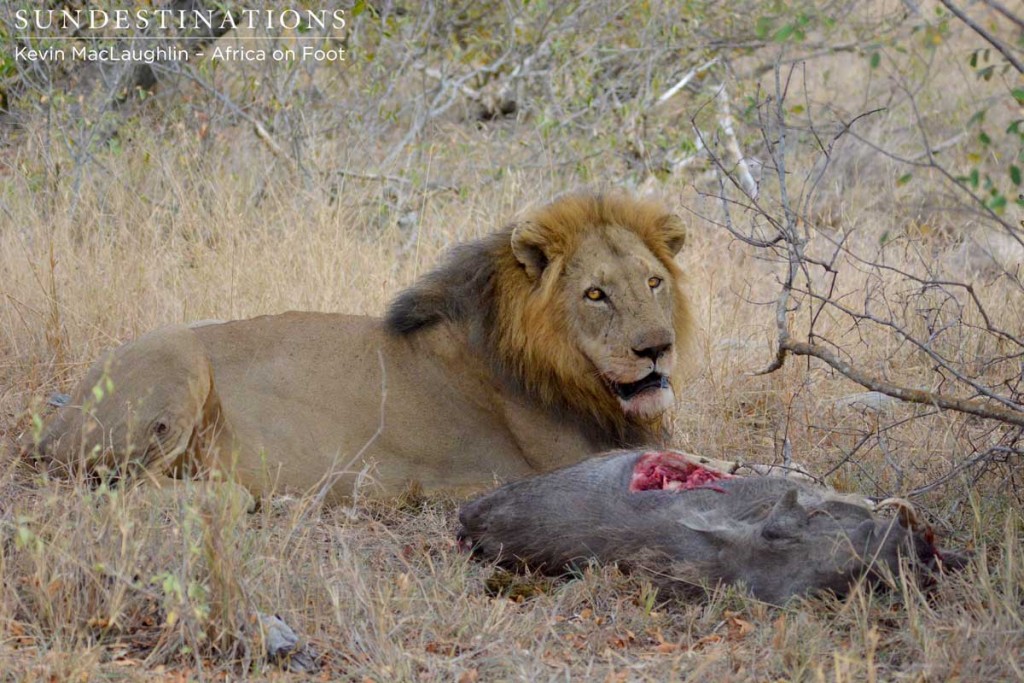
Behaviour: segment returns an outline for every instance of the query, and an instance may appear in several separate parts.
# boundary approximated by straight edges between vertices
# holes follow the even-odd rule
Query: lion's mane
[[[578,248],[583,235],[597,226],[615,225],[634,232],[669,272],[674,293],[673,325],[679,354],[692,337],[692,318],[688,302],[681,289],[682,274],[673,257],[672,241],[684,239],[685,230],[679,219],[654,200],[638,199],[622,192],[568,194],[545,206],[527,213],[523,219],[479,240],[456,248],[447,260],[393,300],[386,313],[386,325],[393,334],[408,335],[445,321],[466,326],[471,343],[491,361],[497,371],[544,405],[585,421],[596,435],[612,435],[614,441],[623,445],[660,438],[664,429],[663,418],[641,423],[625,415],[573,338],[564,305],[556,293],[566,265]],[[532,278],[514,254],[511,244],[515,230],[525,228],[539,240],[547,261],[540,278]],[[681,362],[677,362],[673,386],[679,388]]]

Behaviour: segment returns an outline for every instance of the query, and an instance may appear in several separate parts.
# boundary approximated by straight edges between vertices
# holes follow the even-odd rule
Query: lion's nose
[[[639,348],[634,348],[633,351],[639,357],[648,359],[652,361],[656,361],[671,348],[672,344],[670,343],[663,343]]]

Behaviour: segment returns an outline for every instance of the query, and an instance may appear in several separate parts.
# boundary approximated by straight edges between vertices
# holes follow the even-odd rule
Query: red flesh
[[[642,454],[635,466],[629,488],[630,492],[653,490],[681,491],[702,488],[707,488],[724,493],[723,489],[710,485],[715,481],[730,478],[730,475],[707,469],[691,462],[670,451],[652,451]]]

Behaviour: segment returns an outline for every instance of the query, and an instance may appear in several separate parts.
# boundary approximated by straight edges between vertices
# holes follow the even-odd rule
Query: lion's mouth
[[[652,372],[639,380],[629,383],[620,383],[612,382],[611,386],[613,390],[619,398],[625,401],[629,401],[645,391],[651,389],[665,389],[669,388],[669,381],[668,377],[656,371]]]

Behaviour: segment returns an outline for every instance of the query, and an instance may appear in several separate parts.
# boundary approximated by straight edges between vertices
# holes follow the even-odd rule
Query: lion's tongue
[[[663,389],[668,387],[668,378],[656,372],[653,372],[643,378],[635,382],[622,384],[615,384],[615,389],[618,396],[624,400],[628,400],[634,397],[641,392],[650,388],[659,388]]]

